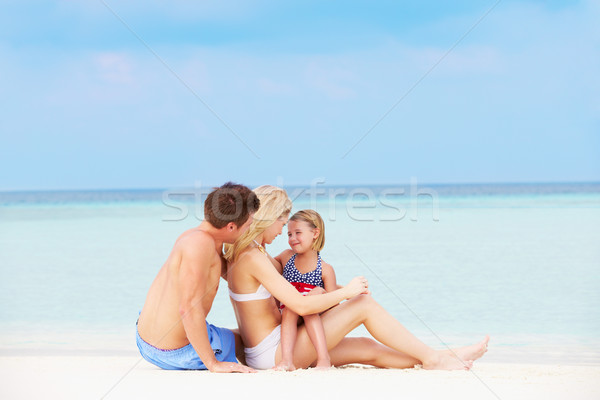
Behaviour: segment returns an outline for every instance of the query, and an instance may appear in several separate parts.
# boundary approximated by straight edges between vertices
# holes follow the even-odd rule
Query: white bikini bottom
[[[272,368],[275,366],[275,354],[281,338],[281,326],[279,325],[266,337],[257,345],[251,348],[245,348],[246,364],[255,369],[264,370]]]

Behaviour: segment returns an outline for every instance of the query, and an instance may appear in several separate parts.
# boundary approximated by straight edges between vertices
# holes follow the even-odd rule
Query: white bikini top
[[[261,284],[255,293],[241,294],[235,293],[229,288],[229,296],[234,300],[238,302],[243,302],[257,300],[261,300],[270,298],[271,296],[270,292]]]
[[[229,294],[232,299],[238,302],[243,302],[257,300],[261,300],[270,298],[271,296],[270,292],[261,284],[260,285],[255,293],[239,294],[235,293],[229,289]],[[264,247],[254,240],[254,242],[259,250],[264,254],[267,255],[266,251],[265,251]]]

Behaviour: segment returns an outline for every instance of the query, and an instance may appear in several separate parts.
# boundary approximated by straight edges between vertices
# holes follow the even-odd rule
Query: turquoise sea
[[[326,221],[326,242],[322,257],[334,266],[340,284],[359,274],[368,277],[374,297],[410,329],[432,346],[467,344],[489,333],[492,337],[489,360],[503,360],[591,363],[600,363],[600,183],[553,184],[459,185],[328,187],[317,184],[304,188],[288,187],[295,209],[316,208]],[[135,354],[136,350],[133,338],[136,318],[150,284],[179,234],[201,221],[204,189],[191,189],[58,192],[0,192],[0,354],[59,353]],[[235,328],[234,316],[227,296],[226,285],[223,281],[209,319],[211,323]],[[275,254],[287,247],[285,231],[268,250]],[[352,334],[368,334],[362,328]]]

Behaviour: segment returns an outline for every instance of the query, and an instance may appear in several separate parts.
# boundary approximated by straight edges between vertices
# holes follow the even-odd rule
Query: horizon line
[[[134,191],[162,191],[176,188],[179,189],[192,189],[196,186],[184,185],[173,185],[165,187],[152,187],[90,188],[32,189],[0,189],[0,193],[38,193],[61,192],[111,192]],[[439,187],[446,186],[487,186],[496,185],[500,186],[519,185],[569,185],[600,184],[600,181],[582,181],[537,181],[515,182],[470,182],[436,183],[434,182],[416,183],[421,186],[435,186]],[[412,182],[407,182],[397,183],[353,183],[319,184],[318,187],[359,187],[364,186],[371,187],[394,186],[410,186]],[[311,184],[292,184],[288,185],[283,185],[283,188],[297,188],[310,187]],[[219,185],[206,184],[200,187],[218,187]],[[247,184],[248,187],[257,187],[261,185],[255,185]]]

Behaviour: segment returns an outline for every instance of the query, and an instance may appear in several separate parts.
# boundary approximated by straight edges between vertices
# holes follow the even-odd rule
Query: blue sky
[[[321,177],[329,184],[405,184],[413,177],[425,183],[600,181],[600,4],[592,1],[504,1],[408,2],[384,1],[274,2],[103,1],[5,1],[0,4],[0,139],[0,190],[151,188],[219,184],[229,179],[251,185],[270,183],[305,185]]]

